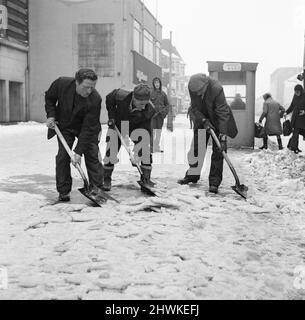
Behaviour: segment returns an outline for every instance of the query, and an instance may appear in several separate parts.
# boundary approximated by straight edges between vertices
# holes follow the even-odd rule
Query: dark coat
[[[151,95],[151,100],[155,108],[156,112],[156,113],[153,118],[153,128],[156,129],[162,129],[164,121],[169,112],[169,103],[168,98],[166,94],[162,89],[162,84],[161,79],[157,78],[156,77],[153,81],[153,89]],[[161,87],[160,89],[156,89],[154,85],[154,81],[157,79],[160,81]]]
[[[230,105],[231,109],[234,110],[244,110],[246,109],[246,105],[244,101],[240,98],[235,98]]]
[[[204,119],[209,119],[212,124],[221,134],[225,134],[231,138],[235,138],[238,133],[238,131],[234,117],[231,109],[229,105],[227,104],[223,89],[219,81],[209,78],[209,84],[206,92],[203,99],[195,94],[190,93],[191,97],[191,101],[190,114],[194,122],[194,130],[202,128],[202,124]]]
[[[305,115],[301,116],[300,117],[300,112],[303,110],[305,110],[305,93],[301,93],[303,94],[299,97],[295,95],[290,106],[285,113],[290,114],[292,111],[292,115],[291,122],[293,128],[304,129],[305,129]]]
[[[129,121],[130,128],[144,128],[150,131],[151,129],[150,123],[152,118],[156,112],[152,104],[148,103],[143,111],[132,111],[132,98],[133,92],[128,91],[121,89],[116,89],[106,96],[106,106],[108,113],[109,119],[114,119],[119,130],[121,126],[121,121]]]
[[[86,98],[78,97],[76,106],[74,108],[74,101],[76,93],[76,84],[74,78],[61,77],[53,82],[49,89],[45,94],[45,109],[47,114],[47,118],[54,117],[58,123],[60,130],[71,129],[75,132],[78,137],[78,141],[75,150],[74,148],[75,153],[81,155],[85,152],[86,148],[90,142],[98,143],[98,136],[101,130],[100,116],[102,100],[98,92],[95,89],[90,96]],[[48,129],[48,139],[50,139],[56,135],[54,130]]]
[[[277,136],[282,135],[283,132],[281,122],[280,120],[285,112],[285,110],[283,106],[282,106],[276,101],[271,98],[268,98],[264,103],[262,116],[260,118],[260,122],[262,122],[264,118],[266,118],[265,129],[265,133],[270,136],[274,136],[275,135]]]

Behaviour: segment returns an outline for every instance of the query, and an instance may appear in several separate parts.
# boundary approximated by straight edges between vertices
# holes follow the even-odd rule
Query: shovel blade
[[[232,186],[232,189],[238,194],[245,199],[247,199],[247,195],[248,187],[244,185],[234,185],[236,186]]]
[[[146,184],[145,185],[142,181],[138,181],[138,183],[141,187],[142,191],[146,193],[151,196],[155,197],[157,196],[155,192],[153,191],[151,187]]]
[[[107,200],[108,199],[100,195],[96,195],[92,194],[93,193],[89,191],[85,188],[80,188],[82,189],[78,189],[81,194],[82,194],[97,205],[97,206],[101,207]]]

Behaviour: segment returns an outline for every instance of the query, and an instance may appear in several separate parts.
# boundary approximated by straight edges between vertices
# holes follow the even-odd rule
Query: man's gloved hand
[[[115,129],[115,119],[109,119],[108,122],[108,127],[112,129]]]
[[[50,129],[55,130],[55,126],[56,122],[54,117],[51,117],[47,119],[46,126]]]
[[[74,157],[75,158],[71,159],[72,163],[76,168],[77,165],[81,165],[82,156],[79,155],[75,153],[74,156]]]
[[[203,128],[208,131],[211,129],[215,131],[215,128],[208,119],[203,119]]]
[[[227,152],[227,136],[223,134],[220,134],[219,136],[219,140],[221,145],[222,152],[223,150],[226,154]]]

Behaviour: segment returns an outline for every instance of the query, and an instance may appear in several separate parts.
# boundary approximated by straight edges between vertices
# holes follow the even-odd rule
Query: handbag
[[[283,135],[286,136],[290,136],[293,130],[292,131],[292,126],[290,120],[288,120],[288,119],[284,121],[283,126]]]
[[[259,123],[255,123],[255,137],[258,138],[263,138],[265,135],[265,128]]]

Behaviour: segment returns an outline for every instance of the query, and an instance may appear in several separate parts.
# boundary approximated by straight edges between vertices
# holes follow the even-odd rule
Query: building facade
[[[103,99],[102,123],[108,119],[104,103],[106,95],[114,89],[121,87],[131,90],[137,84],[141,82],[151,83],[154,76],[163,76],[160,64],[162,33],[162,27],[141,0],[86,0],[82,1],[62,0],[29,0],[30,42],[29,62],[30,66],[30,120],[45,121],[44,100],[44,93],[53,81],[60,76],[74,76],[76,70],[80,68],[91,68],[95,70],[99,77],[97,88]]]
[[[28,0],[0,0],[0,123],[24,121],[28,120],[28,45],[29,41],[28,32]]]
[[[188,78],[185,74],[185,69],[186,65],[178,51],[173,45],[170,49],[171,44],[169,39],[163,39],[162,44],[161,59],[161,63],[163,70],[164,83],[163,84],[168,90],[169,86],[170,59],[170,50],[172,53],[172,83],[171,102],[174,114],[186,112],[186,111],[189,106],[189,95],[187,89]]]
[[[274,98],[275,99],[282,104],[284,104],[287,102],[285,96],[285,82],[289,79],[294,76],[297,77],[297,74],[301,73],[303,70],[302,68],[294,67],[284,67],[276,70],[271,74],[270,85],[270,91]]]

